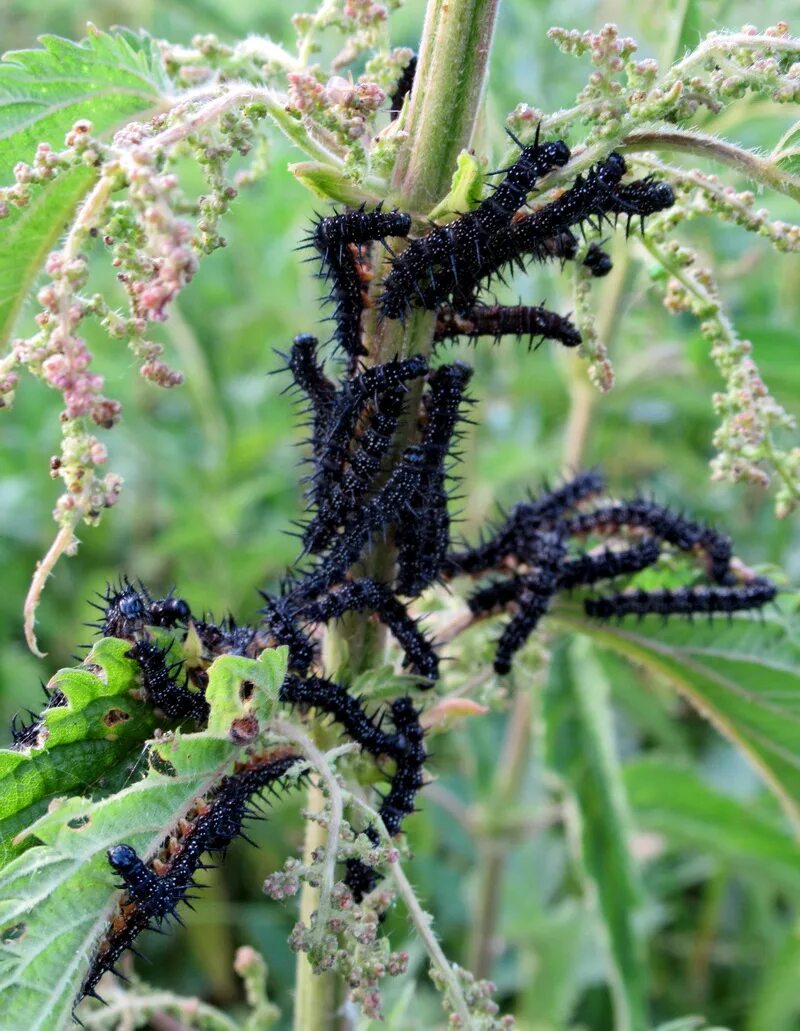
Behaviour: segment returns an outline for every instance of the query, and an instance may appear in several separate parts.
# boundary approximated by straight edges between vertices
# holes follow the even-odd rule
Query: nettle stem
[[[429,0],[407,124],[408,138],[398,157],[389,201],[405,211],[427,212],[448,192],[458,153],[470,144],[485,85],[489,54],[499,0]],[[328,630],[324,652],[352,678],[383,663],[386,635],[365,613],[348,617]],[[372,365],[400,356],[432,351],[433,316],[430,312],[413,312],[405,322],[378,322],[374,310],[366,313],[364,342]],[[332,975],[315,976],[304,953],[298,953],[294,1025],[297,1031],[335,1029],[337,1016],[334,1000],[342,994],[331,984]],[[367,574],[380,579],[391,578],[395,556],[391,542],[377,542],[365,564]],[[399,428],[395,454],[412,439],[421,387],[410,393],[407,417]],[[304,884],[301,899],[301,912],[307,921],[315,904],[315,890]],[[306,825],[307,845],[321,846],[319,825],[311,821]],[[376,285],[382,277],[380,269],[375,277]],[[302,1023],[313,1014],[313,1024]]]

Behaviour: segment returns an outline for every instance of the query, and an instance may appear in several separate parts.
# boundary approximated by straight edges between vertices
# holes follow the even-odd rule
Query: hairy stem
[[[117,996],[110,998],[105,1008],[96,1010],[82,1017],[84,1027],[102,1029],[115,1027],[127,1027],[134,1018],[147,1018],[155,1026],[153,1019],[157,1014],[162,1018],[170,1013],[191,1012],[195,1021],[202,1021],[202,1026],[210,1031],[238,1031],[238,1025],[222,1012],[195,998],[182,998],[165,991],[156,991],[129,993],[120,991]]]
[[[625,136],[620,148],[624,151],[658,150],[681,151],[721,163],[733,168],[754,181],[786,194],[796,200],[800,200],[800,178],[785,172],[769,160],[761,158],[750,151],[714,137],[695,131],[672,129],[664,130],[630,132]]]
[[[459,151],[469,146],[485,84],[487,66],[499,0],[429,0],[408,119],[409,144],[399,156],[394,175],[396,198],[405,210],[426,211],[445,194]]]
[[[338,978],[331,973],[315,974],[304,952],[297,953],[295,998],[293,1027],[297,1031],[324,1031],[335,1027],[339,990]],[[315,850],[328,848],[328,836],[325,828],[313,820],[306,820],[303,863],[311,864]],[[304,883],[300,903],[300,920],[309,928],[320,907],[320,890]],[[319,785],[312,780],[309,787],[306,807],[313,812],[321,811],[325,805],[325,797]]]

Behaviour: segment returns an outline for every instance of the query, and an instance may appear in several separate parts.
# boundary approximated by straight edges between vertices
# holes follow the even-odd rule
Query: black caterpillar
[[[477,209],[413,242],[393,263],[380,298],[381,313],[384,318],[402,318],[412,306],[435,310],[446,304],[462,313],[472,306],[477,293],[508,265],[525,267],[524,258],[542,261],[555,257],[574,257],[572,227],[601,229],[602,223],[626,215],[628,228],[633,217],[643,218],[674,204],[674,193],[668,184],[647,178],[624,186],[620,184],[627,167],[621,155],[613,153],[581,177],[561,197],[528,216],[512,219],[507,210],[530,180],[527,168],[541,172],[547,162],[513,165],[497,192]],[[541,153],[549,146],[550,169],[564,163],[570,154],[563,143],[539,146]],[[601,275],[610,270],[610,258],[593,253],[587,264],[592,273]]]
[[[372,611],[391,631],[405,655],[405,665],[423,677],[433,681],[438,679],[438,656],[415,619],[410,616],[406,608],[395,595],[389,584],[379,582],[369,578],[362,578],[347,581],[324,597],[301,608],[299,613],[311,623],[326,623],[352,611]]]
[[[201,860],[204,854],[224,853],[236,837],[248,837],[241,831],[244,820],[258,816],[254,809],[254,800],[266,789],[274,791],[298,759],[295,754],[252,755],[237,767],[234,773],[224,778],[209,796],[195,805],[194,810],[162,845],[159,856],[145,864],[130,846],[122,844],[108,850],[108,861],[123,882],[118,886],[125,889],[118,911],[98,946],[76,1002],[87,996],[101,999],[95,988],[103,974],[110,970],[120,976],[115,964],[124,951],[134,950],[134,942],[143,931],[156,928],[169,916],[181,921],[176,909],[183,902],[190,903],[194,897],[191,890],[201,887],[194,879],[196,872],[205,868]]]
[[[166,662],[166,651],[149,641],[142,640],[135,643],[126,654],[137,662],[141,670],[142,682],[148,702],[155,708],[160,709],[170,721],[194,720],[200,723],[206,722],[209,714],[209,705],[201,693],[190,690],[186,684],[180,685],[174,673],[183,666],[180,661],[168,666]]]
[[[684,552],[699,551],[706,556],[708,574],[714,582],[724,585],[732,582],[730,563],[732,555],[732,544],[728,536],[701,523],[687,519],[654,502],[641,498],[601,507],[574,517],[568,522],[566,530],[572,537],[592,533],[612,533],[621,528],[641,528]]]
[[[290,676],[286,678],[279,695],[283,702],[307,710],[313,708],[338,722],[347,735],[376,759],[385,756],[395,761],[395,772],[391,779],[390,790],[383,798],[378,812],[392,837],[400,832],[403,818],[414,811],[414,798],[424,782],[423,768],[427,756],[423,742],[424,732],[419,720],[419,712],[408,697],[401,697],[392,702],[389,709],[394,730],[391,734],[382,729],[380,723],[369,716],[359,699],[351,695],[344,687],[324,678],[313,677],[306,680]],[[346,862],[345,881],[357,902],[377,884],[377,873],[357,859]],[[379,837],[373,827],[365,830],[372,842],[378,844]]]
[[[335,325],[333,338],[338,346],[349,358],[351,372],[355,370],[359,358],[368,355],[361,340],[361,317],[366,304],[366,284],[362,277],[363,245],[383,241],[390,236],[405,237],[411,228],[411,216],[397,211],[383,212],[380,206],[368,213],[363,206],[358,209],[322,217],[316,221],[309,236],[301,245],[314,247],[320,260],[319,277],[331,283],[328,299],[336,304],[333,317]]]
[[[103,637],[114,637],[124,639],[132,639],[143,631],[146,626],[153,626],[171,628],[188,621],[191,615],[188,603],[170,593],[162,598],[154,600],[142,584],[135,585],[124,575],[117,585],[109,584],[104,595],[100,595],[101,603],[89,602],[102,613],[103,618],[93,625]]]
[[[393,120],[397,118],[401,111],[405,98],[410,94],[413,87],[417,64],[417,56],[412,54],[401,75],[390,98],[390,119]]]
[[[648,614],[656,614],[666,618],[670,615],[727,614],[760,608],[774,600],[778,591],[775,584],[765,578],[760,577],[734,587],[723,587],[711,585],[703,585],[672,590],[666,589],[647,592],[640,590],[585,600],[584,604],[587,615],[604,620],[621,619],[628,615],[636,615],[641,618]]]
[[[492,337],[496,341],[505,336],[528,337],[530,347],[535,339],[553,339],[570,348],[579,346],[582,341],[580,332],[569,319],[540,306],[473,305],[461,315],[448,305],[438,308],[434,337],[436,342],[462,337],[474,339],[485,336]]]
[[[431,374],[427,393],[423,399],[423,425],[420,444],[423,454],[422,470],[415,493],[407,500],[412,513],[397,523],[394,536],[397,549],[398,572],[396,586],[400,594],[414,597],[437,578],[449,546],[450,528],[446,482],[448,475],[446,464],[457,435],[457,425],[465,419],[460,410],[462,406],[470,403],[465,393],[473,372],[463,361],[441,367]]]

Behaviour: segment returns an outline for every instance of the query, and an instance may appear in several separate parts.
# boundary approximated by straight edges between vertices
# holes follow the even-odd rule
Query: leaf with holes
[[[14,837],[45,811],[50,800],[66,793],[91,789],[98,794],[113,790],[131,775],[131,764],[140,755],[143,743],[152,733],[157,721],[153,709],[137,700],[130,692],[138,686],[138,664],[124,656],[131,646],[128,642],[107,637],[96,644],[82,667],[61,669],[50,681],[49,689],[62,691],[67,704],[46,710],[36,746],[22,750],[0,749],[0,866],[9,861],[27,846],[23,843],[15,844]]]
[[[229,771],[240,749],[229,734],[231,721],[244,721],[258,698],[262,715],[269,691],[277,692],[285,671],[286,649],[266,652],[259,660],[238,659],[234,676],[230,663],[221,663],[210,692],[210,725],[220,728],[220,733],[175,734],[148,743],[146,777],[99,801],[78,796],[52,801],[47,811],[20,835],[25,842],[37,842],[0,871],[0,987],[8,1027],[56,1031],[69,1023],[73,1001],[87,969],[95,947],[118,900],[114,874],[107,861],[106,850],[114,844],[129,843],[142,856],[152,856],[178,820]],[[255,687],[244,699],[238,689],[246,676]],[[240,699],[236,710],[233,698]]]
[[[235,731],[235,721],[254,717],[264,723],[270,718],[286,673],[288,660],[288,648],[283,646],[276,649],[266,649],[256,660],[234,655],[224,655],[217,657],[208,669],[209,681],[204,694],[212,707],[208,728],[211,733],[224,736]],[[252,733],[259,731],[257,725]]]

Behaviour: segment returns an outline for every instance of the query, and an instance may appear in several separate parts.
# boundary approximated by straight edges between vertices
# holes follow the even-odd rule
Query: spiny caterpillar
[[[657,614],[665,618],[670,615],[725,614],[760,608],[775,599],[777,592],[776,585],[766,578],[756,577],[750,581],[734,587],[724,587],[709,585],[650,591],[639,590],[607,596],[585,599],[584,604],[587,615],[604,620],[621,619],[628,615],[635,615],[641,618],[648,614]]]
[[[498,640],[494,663],[495,672],[508,673],[514,656],[525,643],[559,592],[635,574],[657,563],[661,555],[662,541],[691,556],[699,553],[714,584],[648,592],[641,590],[584,600],[586,613],[599,619],[654,612],[663,615],[744,611],[762,607],[775,597],[776,587],[764,577],[737,586],[730,567],[731,548],[729,539],[713,529],[679,516],[651,501],[636,499],[575,514],[574,507],[602,489],[602,480],[597,473],[584,473],[559,488],[516,506],[494,535],[476,547],[449,554],[443,571],[447,577],[465,573],[475,576],[501,570],[511,574],[506,580],[493,579],[478,588],[467,601],[477,619],[510,608],[513,614]],[[619,537],[623,530],[647,531],[645,538],[634,536],[627,546],[571,556],[568,550],[569,541],[589,533]]]
[[[555,340],[570,348],[579,346],[582,339],[577,327],[567,318],[540,306],[525,306],[479,305],[471,306],[462,315],[445,305],[438,309],[434,338],[436,342],[464,337],[475,339],[484,336],[492,337],[497,343],[503,336],[528,337],[531,347],[535,338]]]
[[[476,273],[493,247],[493,239],[498,230],[507,225],[539,178],[556,167],[563,166],[569,160],[570,151],[564,142],[540,143],[538,130],[533,145],[522,147],[519,159],[507,171],[503,180],[477,210],[466,214],[446,225],[433,228],[428,234],[416,240],[398,257],[394,259],[381,296],[381,312],[384,318],[402,318],[411,306],[421,306],[433,310],[457,290],[462,276]]]
[[[407,500],[412,515],[398,521],[395,530],[398,570],[396,587],[399,593],[411,597],[417,595],[436,579],[449,546],[450,528],[446,482],[448,474],[446,467],[459,422],[465,420],[460,410],[463,405],[470,403],[465,393],[473,372],[466,363],[458,362],[440,367],[430,375],[428,390],[423,398],[423,412],[420,445],[424,456],[423,467],[415,493]]]
[[[320,599],[302,606],[298,612],[310,623],[326,623],[353,611],[368,611],[373,613],[389,628],[405,653],[405,665],[423,677],[433,681],[438,679],[438,656],[415,619],[410,616],[406,608],[396,596],[389,585],[369,578],[361,578],[347,581]]]
[[[395,88],[390,97],[390,119],[393,120],[400,114],[405,98],[409,96],[413,87],[417,63],[417,54],[412,54],[396,84]]]
[[[168,666],[166,661],[167,649],[162,649],[151,642],[142,640],[135,643],[127,653],[127,657],[134,659],[140,667],[143,687],[149,703],[163,712],[168,719],[175,721],[190,719],[200,723],[206,723],[209,713],[209,706],[202,694],[191,690],[184,684],[179,684],[174,672],[182,667],[182,662],[175,662]]]
[[[114,637],[131,640],[147,626],[171,627],[187,622],[191,615],[189,607],[183,599],[175,597],[171,593],[160,599],[153,599],[142,584],[135,585],[124,575],[117,585],[109,584],[104,595],[100,595],[101,603],[89,602],[102,613],[102,619],[93,625],[103,637]]]
[[[383,212],[380,206],[368,213],[362,204],[361,208],[318,218],[309,236],[302,245],[314,247],[320,261],[319,277],[331,283],[328,299],[335,302],[334,320],[335,324],[334,339],[339,347],[350,359],[350,370],[354,372],[359,358],[367,354],[361,339],[361,316],[367,302],[362,273],[363,245],[385,240],[387,236],[402,237],[407,235],[411,226],[410,216],[396,211]]]
[[[393,261],[380,298],[381,313],[384,318],[402,319],[413,306],[435,311],[446,304],[462,314],[474,305],[478,291],[509,264],[525,268],[524,258],[542,261],[557,257],[574,257],[572,227],[600,229],[603,222],[615,222],[620,215],[626,216],[628,230],[633,217],[643,218],[674,204],[674,194],[669,184],[648,178],[624,185],[620,184],[627,167],[621,155],[613,153],[592,168],[557,199],[526,216],[513,218],[537,177],[566,162],[571,155],[563,142],[539,145],[538,138],[509,170],[493,196],[472,211],[416,240]],[[602,275],[610,270],[610,261],[603,252],[587,254],[586,263],[591,274]]]
[[[108,849],[108,859],[112,868],[121,877],[124,893],[107,932],[100,940],[75,1005],[85,996],[100,998],[95,987],[107,970],[119,974],[114,965],[124,952],[132,949],[137,938],[143,931],[154,928],[170,916],[178,920],[177,907],[195,897],[189,892],[200,887],[194,879],[196,872],[205,868],[201,858],[204,854],[224,853],[236,837],[245,837],[241,827],[245,820],[257,815],[253,808],[255,801],[266,788],[274,792],[299,757],[287,752],[250,755],[204,799],[199,800],[162,845],[158,855],[145,864],[130,846],[123,844]]]

